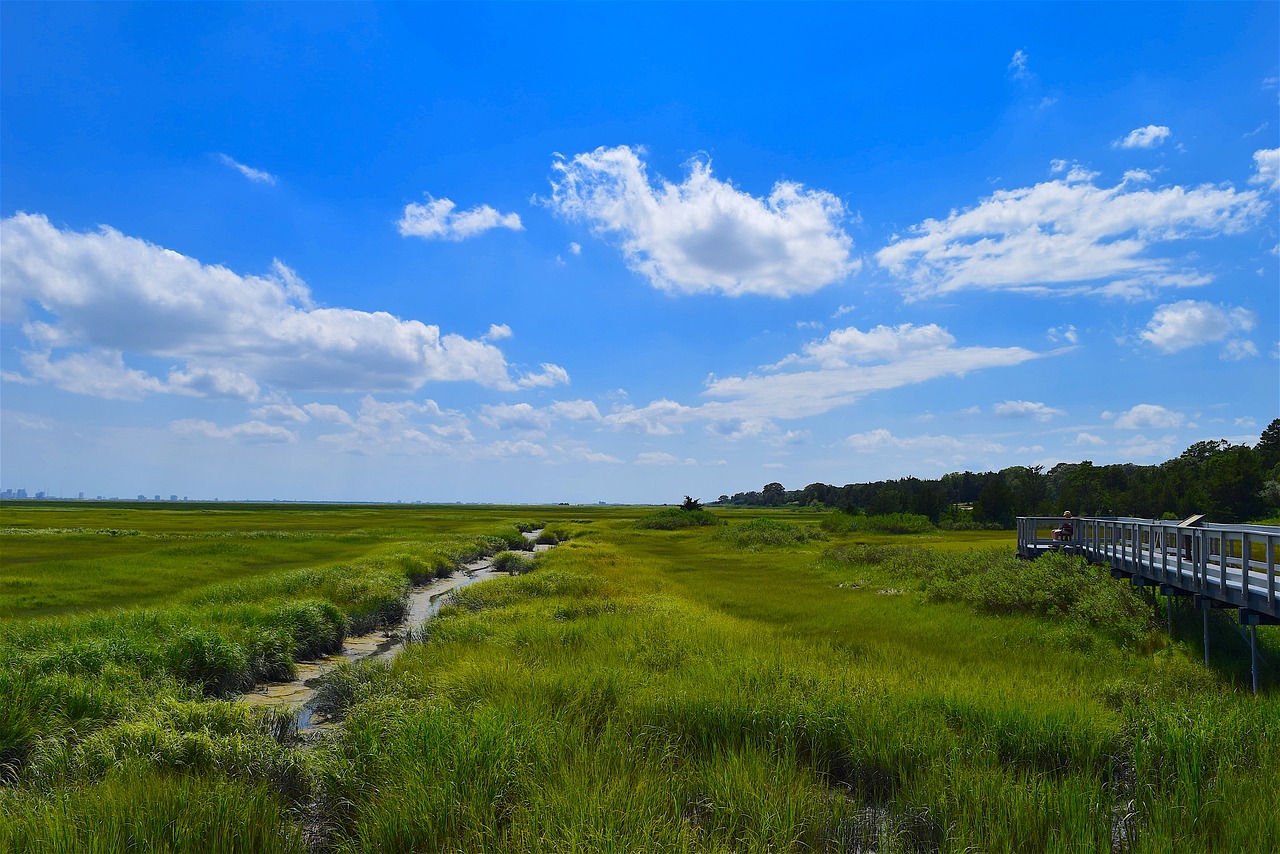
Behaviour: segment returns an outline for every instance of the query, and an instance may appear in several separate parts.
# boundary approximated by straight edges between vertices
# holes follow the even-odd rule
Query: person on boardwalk
[[[1072,519],[1072,515],[1070,511],[1064,511],[1064,520],[1061,526],[1053,530],[1052,535],[1052,540],[1065,542],[1070,540],[1072,536],[1074,528]]]

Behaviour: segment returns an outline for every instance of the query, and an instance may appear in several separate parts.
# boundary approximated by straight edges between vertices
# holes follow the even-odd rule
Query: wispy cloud
[[[935,465],[949,465],[978,458],[983,455],[998,454],[1007,450],[1005,445],[980,437],[958,437],[947,435],[922,435],[906,437],[897,436],[887,429],[881,428],[850,435],[844,441],[845,445],[861,453],[903,455]]]
[[[1011,77],[1015,80],[1026,80],[1031,78],[1032,76],[1028,68],[1029,57],[1024,50],[1018,48],[1013,55],[1007,67]]]
[[[1095,173],[1062,163],[1054,166],[1066,176],[1030,187],[996,192],[969,210],[954,211],[943,220],[927,219],[875,254],[880,265],[903,281],[908,297],[914,299],[966,290],[1015,291],[1040,294],[1092,293],[1122,297],[1145,296],[1157,288],[1206,284],[1212,278],[1153,252],[1160,244],[1192,238],[1207,239],[1243,231],[1263,219],[1269,207],[1258,191],[1211,186],[1146,189],[1125,182],[1110,188],[1094,184]]]
[[[1011,418],[1031,418],[1037,421],[1046,422],[1057,416],[1066,414],[1064,410],[1051,407],[1044,403],[1021,400],[1009,400],[994,405],[992,411],[996,416]]]
[[[717,399],[700,407],[703,416],[752,418],[773,417],[790,419],[818,415],[850,404],[869,393],[912,385],[947,376],[959,376],[986,368],[1015,365],[1048,355],[1020,348],[956,347],[953,335],[935,324],[919,327],[904,323],[895,328],[881,326],[867,331],[852,328],[834,331],[824,339],[807,344],[802,353],[792,355],[764,368],[765,374],[710,379],[703,394]]]
[[[587,222],[598,235],[618,235],[628,266],[646,277],[655,288],[682,293],[756,294],[780,297],[809,293],[841,279],[860,267],[850,253],[852,241],[840,226],[846,210],[836,195],[790,182],[777,182],[767,198],[757,198],[713,177],[709,159],[690,160],[688,177],[678,185],[664,180],[653,183],[641,158],[642,150],[621,146],[600,149],[553,162],[551,208],[566,218]]]
[[[251,167],[237,161],[224,153],[220,153],[216,156],[222,163],[235,169],[248,179],[256,183],[263,183],[275,186],[278,180],[276,176],[266,171]]]
[[[207,420],[187,419],[172,422],[169,427],[174,433],[183,436],[225,440],[235,440],[254,444],[290,442],[296,441],[297,437],[293,432],[281,427],[264,423],[260,421],[252,421],[223,428]]]
[[[697,461],[692,458],[681,458],[666,452],[642,452],[636,457],[636,465],[669,466],[689,466],[696,465]]]

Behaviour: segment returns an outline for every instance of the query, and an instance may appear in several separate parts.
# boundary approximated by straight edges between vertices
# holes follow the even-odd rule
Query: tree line
[[[1199,513],[1216,522],[1244,522],[1280,516],[1280,421],[1278,417],[1263,430],[1256,445],[1234,444],[1225,439],[1196,442],[1175,458],[1156,465],[1116,464],[1099,466],[1088,460],[1058,464],[1046,471],[1043,466],[1014,466],[995,472],[954,472],[935,479],[908,478],[838,486],[817,482],[791,491],[774,481],[761,490],[720,496],[715,504],[752,506],[819,505],[855,514],[880,515],[905,512],[928,517],[935,524],[1013,527],[1016,516],[1057,515],[1070,510],[1074,515],[1180,519]]]

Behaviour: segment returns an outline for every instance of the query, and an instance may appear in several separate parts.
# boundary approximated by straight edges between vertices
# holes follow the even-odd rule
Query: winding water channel
[[[326,721],[313,710],[316,691],[322,679],[342,664],[369,659],[390,660],[401,650],[410,636],[410,631],[435,615],[453,593],[464,587],[507,574],[495,570],[490,558],[484,558],[466,565],[448,577],[410,589],[405,619],[399,625],[378,629],[368,634],[347,637],[340,652],[317,660],[296,662],[296,677],[289,681],[261,684],[236,699],[263,708],[298,709],[298,728],[300,732],[324,726]],[[550,544],[534,544],[533,551],[540,552],[551,548]],[[532,542],[541,531],[534,530],[523,535]]]

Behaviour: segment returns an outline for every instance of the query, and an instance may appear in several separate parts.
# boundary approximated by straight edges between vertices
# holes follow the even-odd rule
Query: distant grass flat
[[[25,502],[0,502],[0,618],[46,616],[87,610],[163,603],[208,585],[298,568],[330,565],[358,558],[375,547],[396,541],[482,534],[495,525],[521,518],[526,508],[399,505],[285,505],[169,504],[121,506],[94,502]],[[549,518],[581,516],[580,507],[573,513],[551,513]]]

